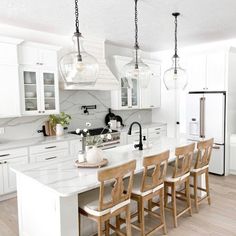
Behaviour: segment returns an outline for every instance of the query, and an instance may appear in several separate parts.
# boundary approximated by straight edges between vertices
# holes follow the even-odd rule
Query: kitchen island
[[[19,219],[19,236],[79,236],[78,213],[79,204],[77,195],[100,186],[97,180],[97,173],[99,169],[77,169],[74,164],[76,157],[64,157],[59,160],[48,163],[38,163],[15,167],[11,168],[17,175],[18,217]],[[133,145],[127,145],[104,151],[105,155],[109,162],[105,168],[119,165],[132,160],[137,160],[136,173],[142,172],[142,165],[143,157],[157,154],[168,149],[170,150],[170,155],[169,162],[175,160],[174,149],[178,146],[182,146],[190,143],[186,139],[160,138],[154,142],[150,148],[147,148],[142,151],[134,150]],[[93,231],[91,222],[88,224],[82,222],[83,226],[83,230],[89,231]]]

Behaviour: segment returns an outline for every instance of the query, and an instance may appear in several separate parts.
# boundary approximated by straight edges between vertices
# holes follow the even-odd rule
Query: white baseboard
[[[12,193],[11,193],[3,195],[0,196],[0,201],[4,201],[9,199],[14,198],[18,195],[16,194],[18,193],[14,192]]]

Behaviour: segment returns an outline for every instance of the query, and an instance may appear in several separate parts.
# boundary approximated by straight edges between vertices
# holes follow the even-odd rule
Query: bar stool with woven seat
[[[124,235],[131,236],[130,211],[130,200],[132,187],[133,183],[133,179],[134,171],[136,167],[136,161],[134,160],[119,166],[105,169],[98,172],[98,180],[100,183],[100,188],[95,190],[90,191],[79,195],[78,198],[80,208],[79,209],[79,221],[82,214],[92,220],[97,222],[98,226],[98,236],[104,235],[108,236],[111,228],[114,231],[119,235]],[[126,234],[121,231],[121,230],[110,223],[110,219],[124,212],[126,216]],[[127,189],[125,189],[124,178],[128,178],[128,182]],[[105,223],[105,230],[101,229]],[[80,231],[81,229],[81,223],[80,225]]]
[[[151,234],[160,229],[163,229],[164,234],[167,234],[166,227],[164,209],[164,179],[166,174],[167,166],[169,155],[169,151],[164,152],[157,155],[145,157],[143,161],[144,170],[141,176],[137,177],[136,175],[134,178],[134,183],[131,196],[131,199],[137,202],[138,205],[137,212],[132,215],[132,217],[138,216],[138,226],[133,223],[132,222],[131,226],[140,231],[142,236]],[[155,227],[151,230],[145,234],[145,220],[144,213],[145,211],[152,216],[158,218],[160,223]],[[152,201],[154,197],[159,197],[158,205],[160,209],[160,214],[153,211],[153,207],[157,204]],[[148,202],[148,209],[144,207],[144,202]]]
[[[172,173],[168,176],[165,179],[164,186],[165,184],[165,208],[171,210],[173,215],[174,225],[174,227],[177,227],[177,218],[184,214],[184,213],[189,212],[190,215],[192,215],[191,205],[190,186],[190,172],[191,164],[195,147],[194,143],[188,145],[176,148],[175,151],[176,158],[174,168]],[[176,199],[178,199],[186,202],[186,208],[179,212],[178,214],[177,209]],[[179,187],[181,186],[184,185],[184,193],[177,191],[178,186]],[[168,196],[171,196],[171,207],[168,206]],[[169,186],[171,189],[171,193],[168,193]]]
[[[194,194],[192,197],[194,200],[197,213],[199,210],[199,205],[202,200],[207,199],[210,206],[211,202],[210,200],[209,183],[209,172],[208,174],[209,163],[211,156],[214,140],[213,138],[208,140],[198,142],[197,147],[198,150],[196,162],[195,163],[193,169],[191,169],[191,177],[193,177],[193,185],[189,185],[194,188]],[[205,181],[206,187],[205,189],[199,186],[198,185],[198,180],[199,176],[203,176],[201,175],[205,174]],[[205,196],[201,198],[198,197],[198,190],[205,192],[207,192]]]

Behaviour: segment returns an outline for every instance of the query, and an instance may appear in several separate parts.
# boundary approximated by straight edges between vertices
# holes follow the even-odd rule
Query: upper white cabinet
[[[59,113],[59,91],[58,84],[57,61],[57,51],[58,47],[51,46],[33,43],[23,43],[19,48],[20,77],[21,93],[21,99],[22,115],[42,115]]]
[[[35,43],[27,42],[20,45],[19,50],[19,62],[21,65],[25,65],[40,66],[49,67],[57,69],[57,50],[59,50],[59,48],[58,47],[41,44]]]
[[[18,67],[17,50],[17,45],[23,41],[19,39],[4,38],[0,36],[0,76],[1,80],[0,93],[0,118],[12,117],[16,117],[21,115],[20,106],[20,101],[19,96],[20,98],[19,83]]]
[[[226,89],[225,80],[226,82],[226,52],[222,51],[218,52],[212,52],[204,54],[200,54],[192,55],[187,57],[187,70],[189,82],[188,83],[188,91],[221,91]]]
[[[119,72],[121,71],[123,66],[131,60],[130,58],[118,56],[114,56],[117,71],[118,71],[117,75],[120,82],[120,86],[118,90],[111,91],[111,108],[114,110],[138,109],[147,109],[156,108],[160,107],[161,86],[160,83],[161,69],[160,64],[161,63],[149,60],[144,61],[151,67],[152,73],[151,79],[148,88],[141,88],[139,85],[138,80],[132,79],[133,88],[127,88],[126,79],[121,76]]]

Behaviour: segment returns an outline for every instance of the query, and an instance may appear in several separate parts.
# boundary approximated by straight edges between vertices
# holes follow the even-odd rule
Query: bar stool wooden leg
[[[172,183],[171,186],[172,204],[173,212],[172,212],[173,214],[174,226],[176,229],[177,225],[177,210],[176,206],[177,208],[176,203],[176,190],[175,183]]]
[[[144,216],[144,204],[143,199],[140,199],[140,210],[139,208],[140,214],[140,228],[141,236],[145,236],[145,230],[144,225],[145,227]]]
[[[165,219],[164,206],[164,189],[162,189],[160,195],[160,210],[161,224],[162,222],[164,226],[163,227],[163,232],[166,236],[167,232]]]
[[[127,206],[126,215],[126,232],[127,236],[131,236],[131,218],[130,209],[130,205]]]
[[[99,219],[97,223],[98,225],[98,236],[102,236],[103,234],[102,225],[102,221],[100,220]]]
[[[119,229],[120,229],[120,215],[117,215],[116,218],[116,228]]]
[[[165,183],[164,188],[164,202],[165,200],[164,205],[166,207],[167,207],[168,199],[168,187]]]
[[[206,190],[208,198],[208,204],[211,205],[210,193],[209,184],[209,175],[208,170],[205,174],[206,188]]]
[[[186,181],[186,194],[187,202],[189,209],[189,213],[191,217],[192,215],[191,200],[190,189],[190,180],[189,177]]]
[[[105,236],[109,236],[109,221],[108,219],[105,223]]]
[[[193,175],[194,183],[194,199],[196,211],[199,212],[198,199],[198,179],[196,174]]]

